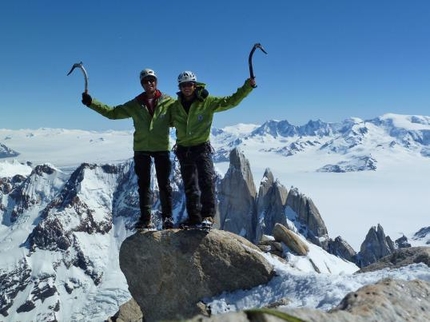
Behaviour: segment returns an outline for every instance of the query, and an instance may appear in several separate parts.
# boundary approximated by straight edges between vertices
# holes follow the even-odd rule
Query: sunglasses
[[[145,78],[140,82],[143,84],[150,83],[154,83],[156,82],[156,78],[150,77],[149,78]]]
[[[181,88],[190,87],[194,86],[195,83],[193,82],[183,82],[185,83],[181,83],[180,86]]]

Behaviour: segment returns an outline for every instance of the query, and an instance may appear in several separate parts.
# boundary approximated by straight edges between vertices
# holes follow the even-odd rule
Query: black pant
[[[170,182],[171,166],[170,151],[154,152],[135,151],[134,158],[134,167],[138,180],[139,203],[141,212],[141,219],[144,221],[149,221],[151,217],[152,201],[152,191],[150,187],[151,181],[151,171],[152,157],[154,161],[158,185],[163,218],[167,217],[172,215],[172,188]]]
[[[215,187],[214,183],[215,175],[214,167],[212,159],[212,148],[209,142],[197,146],[189,147],[177,146],[175,152],[179,161],[181,170],[181,175],[183,180],[186,198],[186,205],[188,216],[190,221],[201,221],[201,217],[215,217]]]

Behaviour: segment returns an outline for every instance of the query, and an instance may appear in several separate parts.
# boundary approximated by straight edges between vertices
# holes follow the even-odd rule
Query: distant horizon
[[[267,119],[259,123],[248,122],[250,123],[244,122],[234,123],[222,126],[216,126],[216,121],[213,122],[212,128],[222,129],[239,125],[251,125],[260,126],[267,122],[272,121],[286,121],[294,126],[300,126],[305,125],[313,121],[321,121],[328,124],[341,124],[346,120],[355,119],[359,119],[363,121],[367,121],[371,120],[385,116],[396,115],[405,116],[409,116],[430,117],[430,111],[428,115],[423,114],[395,113],[387,112],[382,114],[368,118],[364,118],[357,116],[350,116],[343,119],[339,121],[328,121],[318,118],[312,118],[300,124],[296,123],[292,123],[288,118],[282,119]],[[130,124],[130,128],[123,128],[115,126],[109,128],[96,130],[94,129],[77,128],[67,127],[51,127],[27,128],[12,128],[4,127],[0,126],[0,130],[9,130],[13,131],[26,130],[41,130],[45,129],[64,130],[72,130],[92,132],[101,132],[118,131],[120,132],[127,131],[125,132],[134,131],[134,128],[130,118],[129,120]],[[119,120],[123,122],[128,122],[125,120]],[[114,125],[115,121],[111,123]],[[215,114],[216,119],[217,114]]]

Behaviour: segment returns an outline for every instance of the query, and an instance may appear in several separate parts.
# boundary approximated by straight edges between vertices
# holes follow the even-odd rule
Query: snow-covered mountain
[[[428,217],[430,185],[426,184],[423,174],[430,171],[429,152],[429,116],[387,114],[370,120],[351,118],[339,123],[328,123],[321,121],[311,121],[301,126],[292,125],[287,121],[267,121],[263,125],[241,124],[220,129],[213,129],[211,141],[215,149],[214,161],[221,175],[228,169],[228,153],[234,147],[239,147],[250,161],[257,187],[266,169],[270,168],[277,179],[287,187],[294,186],[311,198],[319,208],[331,235],[342,235],[357,250],[370,226],[382,224],[386,232],[394,239],[418,230],[424,226]],[[10,162],[18,161],[35,165],[49,163],[64,171],[72,171],[84,162],[101,164],[122,162],[132,157],[132,131],[118,131],[96,132],[60,129],[14,130],[0,129],[0,144],[20,155],[1,159],[7,161],[0,163],[0,176],[7,176]],[[348,225],[343,224],[346,218]],[[385,216],[390,218],[387,223]]]
[[[382,224],[386,232],[395,239],[428,225],[430,202],[428,197],[430,190],[425,174],[430,172],[429,150],[430,146],[430,117],[405,115],[387,114],[370,120],[351,118],[339,123],[327,123],[320,121],[311,121],[302,126],[295,126],[285,121],[269,121],[260,126],[241,125],[214,130],[212,142],[216,152],[217,166],[223,174],[228,168],[228,153],[232,147],[238,146],[250,161],[254,178],[260,181],[267,167],[271,169],[275,177],[287,187],[292,186],[297,187],[314,201],[326,222],[330,235],[343,235],[356,250],[369,227]]]
[[[341,167],[338,172],[347,172],[371,170],[376,170],[377,166],[365,167],[354,167],[355,160],[359,160],[363,157],[370,157],[374,154],[382,159],[388,154],[401,156],[401,154],[420,155],[424,157],[429,157],[430,136],[430,117],[422,116],[403,116],[391,114],[387,114],[367,121],[356,118],[347,119],[342,123],[326,123],[322,121],[310,121],[302,126],[291,125],[288,121],[269,121],[260,126],[248,127],[248,131],[241,131],[242,127],[230,127],[220,130],[213,130],[214,143],[217,148],[217,160],[226,160],[221,156],[233,146],[239,146],[246,152],[251,150],[274,155],[289,157],[300,154],[314,154],[313,158],[336,154],[335,160],[337,165],[349,160],[351,166],[348,170]],[[318,171],[320,167],[312,170]],[[313,165],[310,161],[308,164]]]
[[[0,320],[53,321],[101,321],[117,310],[118,306],[129,298],[126,282],[119,268],[118,258],[119,246],[126,237],[133,233],[132,226],[138,215],[136,184],[131,165],[132,145],[131,131],[117,132],[90,132],[74,130],[48,129],[12,131],[2,129],[0,133],[0,141],[8,151],[16,151],[15,156],[2,159],[0,163],[0,275],[2,282],[2,292],[0,296]],[[428,239],[429,186],[422,177],[430,169],[427,149],[429,144],[430,118],[422,116],[386,115],[372,120],[349,119],[340,124],[332,124],[319,121],[296,127],[285,121],[270,121],[261,125],[243,125],[213,130],[212,137],[218,169],[221,175],[227,171],[226,153],[238,145],[249,160],[256,180],[261,178],[268,167],[282,184],[295,186],[311,198],[319,209],[331,236],[340,235],[357,249],[370,227],[380,223],[388,234],[408,235],[410,244],[421,244]],[[323,251],[316,250],[316,260],[335,264],[328,271],[339,272],[339,261]],[[180,179],[175,168],[175,188],[176,200],[181,200],[179,187]],[[175,215],[178,220],[184,205],[179,202],[175,207]]]

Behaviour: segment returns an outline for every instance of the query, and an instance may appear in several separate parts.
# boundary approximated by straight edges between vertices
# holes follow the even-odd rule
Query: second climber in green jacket
[[[184,71],[178,77],[178,83],[179,89],[178,98],[172,106],[172,116],[173,124],[176,130],[176,145],[175,152],[179,162],[185,191],[188,219],[180,225],[184,227],[193,227],[212,228],[216,211],[215,188],[214,182],[215,178],[215,172],[212,157],[213,152],[210,142],[210,134],[214,113],[230,109],[236,106],[256,87],[255,80],[250,78],[231,96],[221,97],[210,96],[205,88],[205,84],[197,82],[197,76],[192,71]]]
[[[153,69],[145,69],[140,72],[140,82],[144,90],[140,95],[121,105],[111,107],[94,99],[86,92],[82,94],[82,103],[102,115],[110,119],[119,119],[132,118],[135,130],[133,135],[134,169],[138,179],[139,202],[141,214],[135,228],[143,230],[153,230],[156,226],[151,222],[152,192],[150,187],[151,179],[151,167],[153,158],[159,188],[161,208],[163,221],[163,229],[173,228],[172,207],[172,188],[170,182],[170,177],[172,166],[170,156],[170,139],[171,112],[170,108],[175,100],[157,89],[157,77]]]

